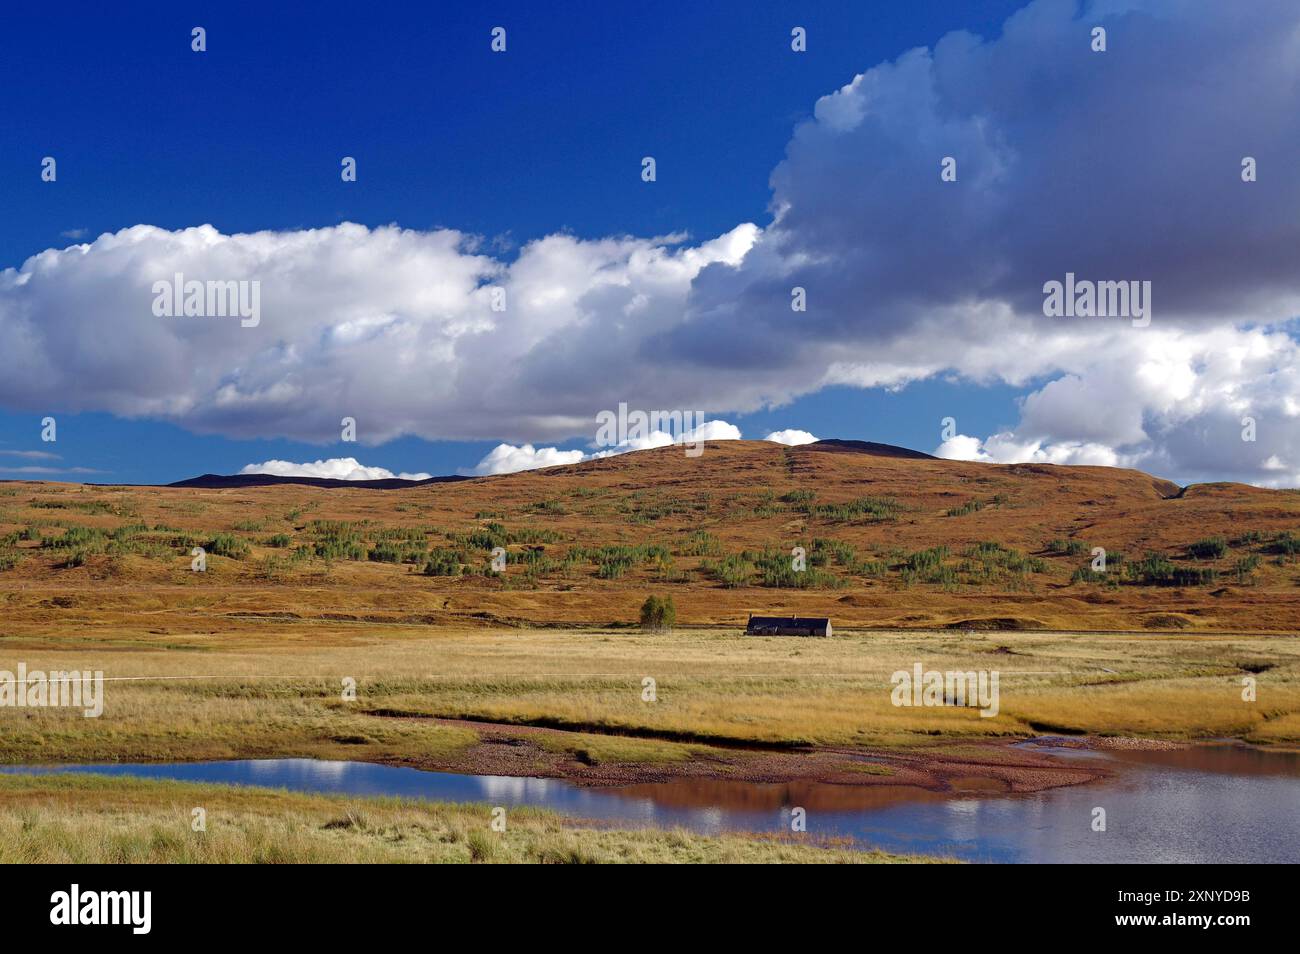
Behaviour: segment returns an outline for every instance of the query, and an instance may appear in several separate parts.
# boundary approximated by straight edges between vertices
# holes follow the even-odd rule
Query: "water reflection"
[[[789,832],[792,806],[806,809],[808,834],[852,838],[863,844],[895,851],[951,855],[973,861],[1058,862],[1300,862],[1300,756],[1221,744],[1164,752],[1097,753],[1080,750],[1050,750],[1064,758],[1104,758],[1116,761],[1119,770],[1102,782],[1028,795],[997,794],[975,780],[953,795],[904,786],[881,785],[859,786],[813,783],[765,784],[712,779],[688,779],[607,789],[586,789],[558,780],[449,774],[365,763],[288,759],[169,764],[131,764],[4,769],[47,772],[90,771],[105,774],[281,787],[298,791],[396,796],[511,806],[540,806],[601,822],[691,829],[708,835],[730,830]],[[1094,807],[1106,808],[1107,832],[1091,829]]]

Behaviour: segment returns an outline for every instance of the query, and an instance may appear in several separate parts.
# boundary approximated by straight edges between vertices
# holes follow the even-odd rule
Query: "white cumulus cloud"
[[[1101,444],[1072,441],[1061,441],[1050,443],[1035,440],[1021,441],[1012,432],[1000,432],[984,440],[966,435],[957,435],[941,444],[934,452],[935,456],[946,459],[1000,463],[1044,463],[1077,465],[1126,466],[1126,462],[1111,448]]]
[[[742,435],[738,427],[727,422],[714,420],[685,431],[678,438],[665,431],[656,430],[647,435],[629,438],[611,449],[587,453],[580,450],[562,451],[554,447],[536,448],[529,443],[521,447],[503,443],[499,445],[482,458],[473,468],[460,470],[462,474],[476,476],[508,473],[604,458],[646,449],[705,441],[740,440]]]
[[[489,452],[472,468],[460,473],[476,476],[506,474],[552,466],[577,463],[586,458],[582,450],[563,451],[553,447],[536,448],[531,444],[518,446],[502,443]]]
[[[267,474],[281,476],[324,478],[343,480],[372,480],[397,478],[407,480],[423,480],[433,476],[427,473],[394,473],[386,468],[363,465],[354,457],[317,460],[313,462],[296,463],[282,460],[270,460],[260,463],[250,463],[240,470],[240,474]]]
[[[796,429],[784,429],[769,433],[763,440],[792,446],[816,442],[820,439],[807,431]]]

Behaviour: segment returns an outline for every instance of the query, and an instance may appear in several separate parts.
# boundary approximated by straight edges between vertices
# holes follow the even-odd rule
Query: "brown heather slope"
[[[1105,468],[967,463],[904,455],[881,445],[823,444],[789,448],[765,442],[713,442],[695,459],[676,446],[521,474],[389,490],[288,485],[230,489],[87,486],[13,481],[0,487],[0,636],[66,634],[69,624],[136,627],[145,619],[159,633],[195,627],[216,633],[269,617],[463,625],[632,623],[647,593],[673,595],[680,624],[742,626],[749,612],[829,615],[837,627],[1296,632],[1300,625],[1300,577],[1292,533],[1300,531],[1300,493],[1230,484],[1178,486],[1140,472]],[[238,559],[211,552],[206,573],[190,572],[189,546],[211,546],[223,532],[249,544]],[[809,572],[762,584],[761,550],[783,571],[796,544],[809,550]],[[1096,545],[1112,554],[1110,572],[1098,582],[1071,580]],[[502,579],[482,573],[500,530],[508,533],[509,568]],[[1165,586],[1126,570],[1151,551],[1167,558]],[[1222,556],[1196,560],[1187,547],[1219,535],[1229,544]],[[1218,571],[1193,585],[1173,585],[1172,571]],[[422,573],[430,552],[460,576]],[[396,563],[379,561],[383,536],[397,541]],[[659,547],[637,551],[596,553],[602,547]]]

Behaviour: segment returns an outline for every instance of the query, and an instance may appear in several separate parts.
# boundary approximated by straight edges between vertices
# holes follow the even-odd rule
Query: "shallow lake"
[[[490,806],[537,806],[588,819],[625,826],[681,827],[706,834],[732,830],[788,832],[792,806],[805,808],[809,836],[849,836],[862,845],[900,852],[947,855],[973,861],[1018,862],[1300,862],[1300,754],[1262,752],[1238,745],[1214,745],[1167,752],[1092,752],[1049,748],[1062,758],[1110,759],[1117,770],[1109,780],[1028,795],[979,792],[944,794],[897,786],[852,786],[818,783],[767,784],[695,779],[603,789],[583,788],[561,780],[451,774],[357,762],[284,759],[165,764],[125,764],[7,767],[2,771],[79,772],[286,788],[295,791],[474,802]],[[1106,810],[1106,832],[1092,831],[1093,809]]]

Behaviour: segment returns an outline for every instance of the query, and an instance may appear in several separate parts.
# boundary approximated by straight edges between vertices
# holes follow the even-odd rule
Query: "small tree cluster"
[[[675,622],[676,614],[674,602],[671,596],[661,597],[651,594],[642,605],[640,612],[640,623],[642,628],[648,631],[661,632],[671,630]]]

